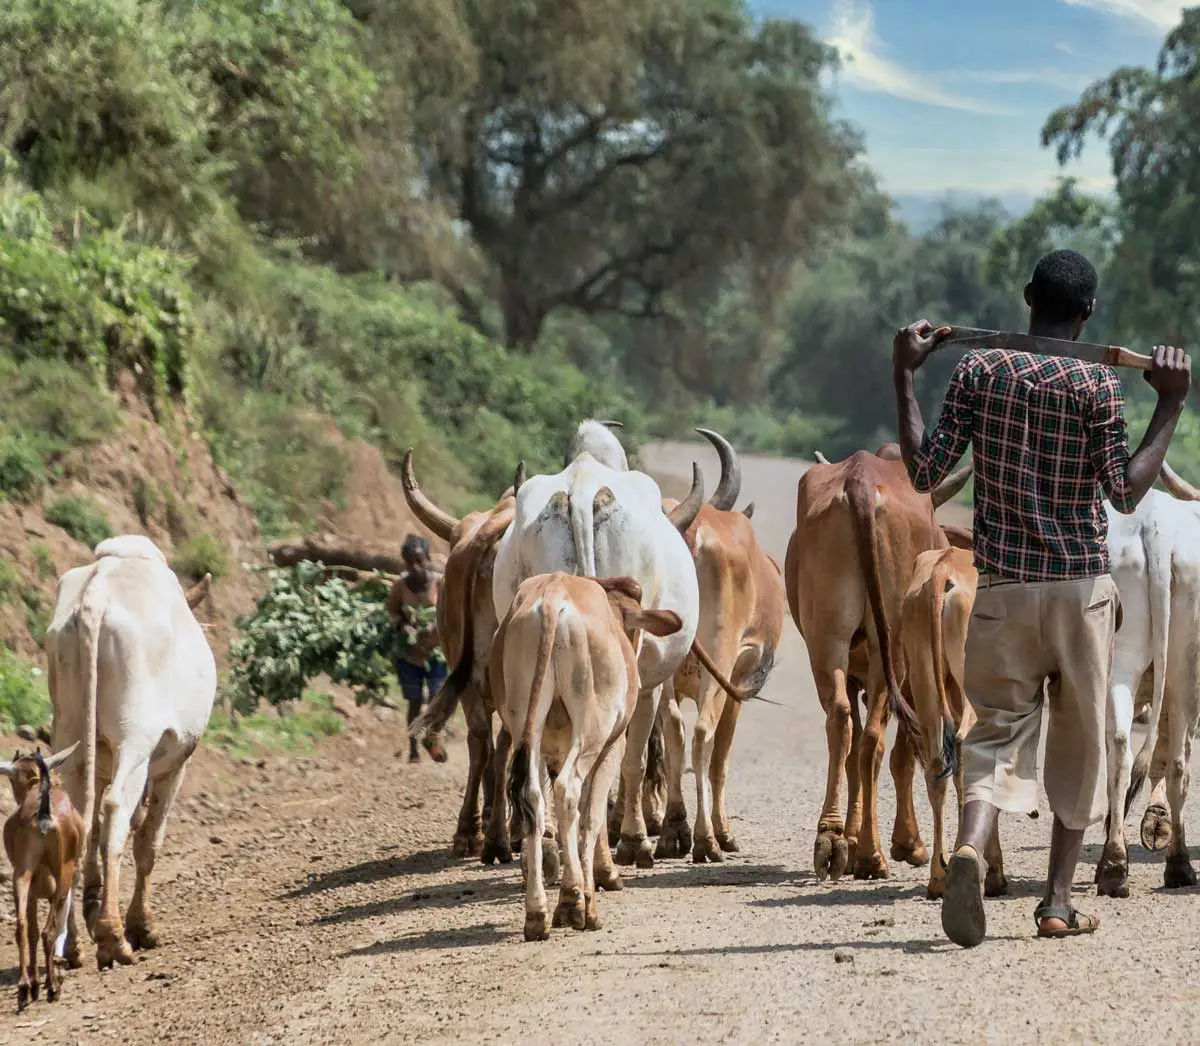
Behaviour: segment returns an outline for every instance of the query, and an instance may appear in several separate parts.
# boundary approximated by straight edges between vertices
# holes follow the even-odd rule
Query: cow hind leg
[[[857,840],[853,873],[855,879],[886,879],[889,874],[888,865],[881,848],[878,821],[878,788],[885,744],[884,723],[887,706],[887,697],[882,678],[873,678],[869,689],[870,701],[867,718],[860,743],[859,758],[859,770],[861,777],[863,817],[862,831]]]
[[[1108,781],[1108,815],[1105,826],[1106,838],[1104,849],[1096,868],[1095,879],[1098,895],[1119,898],[1129,897],[1129,876],[1128,857],[1124,828],[1124,805],[1132,774],[1132,763],[1130,743],[1134,706],[1134,694],[1127,682],[1115,683],[1111,689],[1111,704],[1107,727]]]
[[[827,778],[825,796],[814,843],[814,870],[819,880],[838,880],[849,865],[849,844],[841,804],[841,784],[843,772],[852,749],[852,719],[851,696],[847,688],[846,655],[844,650],[839,654],[836,644],[814,641],[810,646],[810,657],[820,701],[825,714],[828,752]]]
[[[595,753],[590,757],[574,748],[568,756],[554,784],[558,828],[562,847],[562,871],[559,901],[554,912],[552,923],[554,927],[568,926],[577,930],[585,929],[586,911],[584,880],[580,850],[580,804],[584,778],[595,761]]]
[[[97,964],[102,971],[116,963],[127,965],[134,961],[132,950],[125,937],[119,909],[120,863],[134,808],[139,800],[146,783],[148,768],[148,756],[131,754],[119,760],[102,805],[99,847],[103,878],[100,901],[100,912],[96,920],[94,933],[97,949]]]
[[[930,759],[925,772],[926,786],[933,817],[934,834],[933,839],[933,851],[927,893],[928,899],[939,899],[943,896],[948,859],[946,851],[944,817],[945,802],[948,791],[948,780],[938,779],[937,768]]]
[[[890,757],[890,769],[896,791],[897,805],[890,852],[893,860],[901,861],[915,867],[923,867],[928,861],[928,849],[921,838],[915,810],[914,791],[916,760],[915,750],[908,731],[900,723]]]
[[[512,863],[514,856],[508,822],[506,795],[504,783],[507,779],[511,753],[511,737],[507,729],[501,726],[496,739],[492,761],[492,773],[495,784],[491,811],[486,834],[480,857],[482,864],[489,866],[494,863],[505,864]]]
[[[542,854],[543,872],[547,885],[558,884],[561,870],[559,839],[561,832],[561,820],[556,809],[554,827],[549,826],[549,817],[543,833],[544,844]],[[546,802],[546,810],[552,807],[551,799],[554,794],[554,783],[551,779],[545,762],[542,762],[542,789]]]
[[[648,739],[658,708],[662,686],[640,692],[628,729],[627,743],[622,770],[625,787],[625,799],[621,834],[616,853],[617,864],[625,866],[632,865],[645,869],[654,866],[654,854],[647,837],[641,805],[641,791],[646,772]]]
[[[167,822],[170,810],[181,786],[186,770],[186,761],[176,769],[149,783],[149,798],[145,818],[134,835],[133,848],[136,872],[135,888],[125,918],[125,937],[134,950],[150,950],[159,946],[151,903],[151,877],[159,848],[165,836]]]
[[[477,688],[473,683],[463,694],[461,701],[468,727],[468,743],[469,766],[467,782],[452,844],[452,851],[455,857],[471,857],[481,855],[484,839],[479,810],[480,791],[492,754],[491,716],[487,712]]]
[[[1175,753],[1167,767],[1167,790],[1172,814],[1171,829],[1171,839],[1164,871],[1164,885],[1168,888],[1196,886],[1197,880],[1186,841],[1183,813],[1190,782],[1190,763],[1192,748],[1192,718],[1180,715],[1170,723],[1171,740],[1170,751]]]
[[[690,851],[692,843],[692,831],[682,790],[685,740],[685,724],[678,700],[665,694],[660,704],[660,716],[663,732],[668,793],[665,817],[655,856],[659,859],[680,858]]]
[[[1151,788],[1147,807],[1144,813],[1140,831],[1140,839],[1144,848],[1154,853],[1165,849],[1170,845],[1172,819],[1167,798],[1166,780],[1171,717],[1169,713],[1169,706],[1164,700],[1163,717],[1155,751],[1153,755],[1149,777]]]
[[[697,806],[692,854],[693,863],[722,862],[725,858],[717,842],[713,826],[713,792],[711,776],[716,729],[724,709],[726,694],[706,678],[701,690],[700,706],[693,737],[693,764],[697,795]]]
[[[718,844],[723,852],[739,852],[740,848],[732,830],[726,806],[725,790],[733,741],[741,707],[740,701],[726,701],[716,730],[711,771],[713,798],[713,827]]]
[[[591,856],[593,862],[591,878],[585,875],[585,894],[591,881],[597,889],[613,892],[623,890],[623,884],[613,860],[606,825],[607,809],[614,780],[618,780],[626,743],[623,731],[616,742],[611,745],[593,771],[593,778],[584,797],[581,831],[583,838],[584,853]],[[588,929],[599,929],[598,918],[595,926],[588,925]],[[589,910],[589,920],[595,911]]]
[[[648,836],[659,836],[663,827],[667,785],[663,728],[661,709],[669,703],[665,697],[660,702],[660,717],[656,718],[648,741],[647,760],[647,773],[642,792],[642,808]]]

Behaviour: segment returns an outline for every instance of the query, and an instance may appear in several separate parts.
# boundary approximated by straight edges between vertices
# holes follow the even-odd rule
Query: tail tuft
[[[942,715],[942,742],[940,759],[941,763],[941,770],[936,776],[937,781],[943,780],[952,776],[958,771],[958,745],[956,731],[953,723],[949,717]]]
[[[528,798],[528,789],[531,767],[531,751],[528,743],[521,743],[516,748],[513,754],[509,773],[507,791],[510,806],[520,827],[521,836],[525,837],[534,831],[536,824],[536,811]]]

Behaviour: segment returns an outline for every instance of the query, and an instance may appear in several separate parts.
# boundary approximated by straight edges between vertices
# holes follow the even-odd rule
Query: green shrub
[[[6,647],[0,646],[0,729],[8,731],[20,725],[41,726],[50,719],[51,706],[43,674],[41,670],[24,662]]]
[[[33,446],[45,462],[53,462],[70,450],[90,445],[109,437],[118,427],[119,413],[114,396],[94,384],[83,370],[59,360],[29,359],[19,362],[14,357],[0,353],[0,385],[5,391],[4,423],[7,430]]]
[[[224,576],[228,571],[228,556],[225,546],[215,538],[205,532],[189,538],[177,545],[172,556],[172,568],[178,573],[186,577],[197,580],[201,578],[207,573],[211,573],[214,579]]]
[[[9,605],[13,604],[20,598],[22,587],[21,579],[14,565],[8,559],[0,559],[0,603]]]
[[[30,546],[35,558],[39,577],[43,580],[48,580],[56,578],[58,573],[50,549],[44,543],[36,542]]]
[[[25,500],[43,484],[45,479],[45,468],[42,457],[33,441],[23,434],[7,432],[0,435],[0,494]]]
[[[333,710],[331,698],[327,695],[307,692],[294,715],[274,716],[255,713],[243,716],[217,708],[210,718],[205,738],[207,743],[241,757],[249,756],[260,750],[310,750],[315,739],[336,735],[342,731],[344,725],[341,716]]]
[[[55,499],[47,508],[45,513],[47,521],[63,529],[69,536],[91,548],[113,535],[109,522],[100,508],[90,501],[78,497],[67,495]]]

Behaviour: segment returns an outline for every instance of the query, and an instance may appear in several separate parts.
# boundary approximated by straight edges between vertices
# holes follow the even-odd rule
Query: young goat
[[[3,843],[12,868],[13,893],[16,910],[16,935],[19,957],[18,1012],[39,996],[37,975],[38,899],[51,902],[42,939],[46,965],[46,991],[48,1001],[54,1002],[60,993],[59,977],[54,964],[55,940],[65,927],[70,893],[84,842],[84,822],[64,791],[51,785],[51,770],[65,762],[78,747],[78,743],[45,759],[38,750],[32,755],[15,754],[12,762],[0,762],[0,775],[8,776],[17,807],[4,824]]]

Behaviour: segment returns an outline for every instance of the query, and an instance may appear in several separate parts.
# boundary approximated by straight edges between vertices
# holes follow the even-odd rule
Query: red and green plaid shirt
[[[937,425],[926,437],[908,472],[917,491],[929,492],[949,474],[971,445],[974,453],[974,560],[979,571],[1024,581],[1083,579],[1108,573],[1107,519],[1101,498],[1102,491],[1120,513],[1135,509],[1126,475],[1129,451],[1122,390],[1114,369],[1077,360],[1001,350],[971,350],[964,355],[954,371]]]

